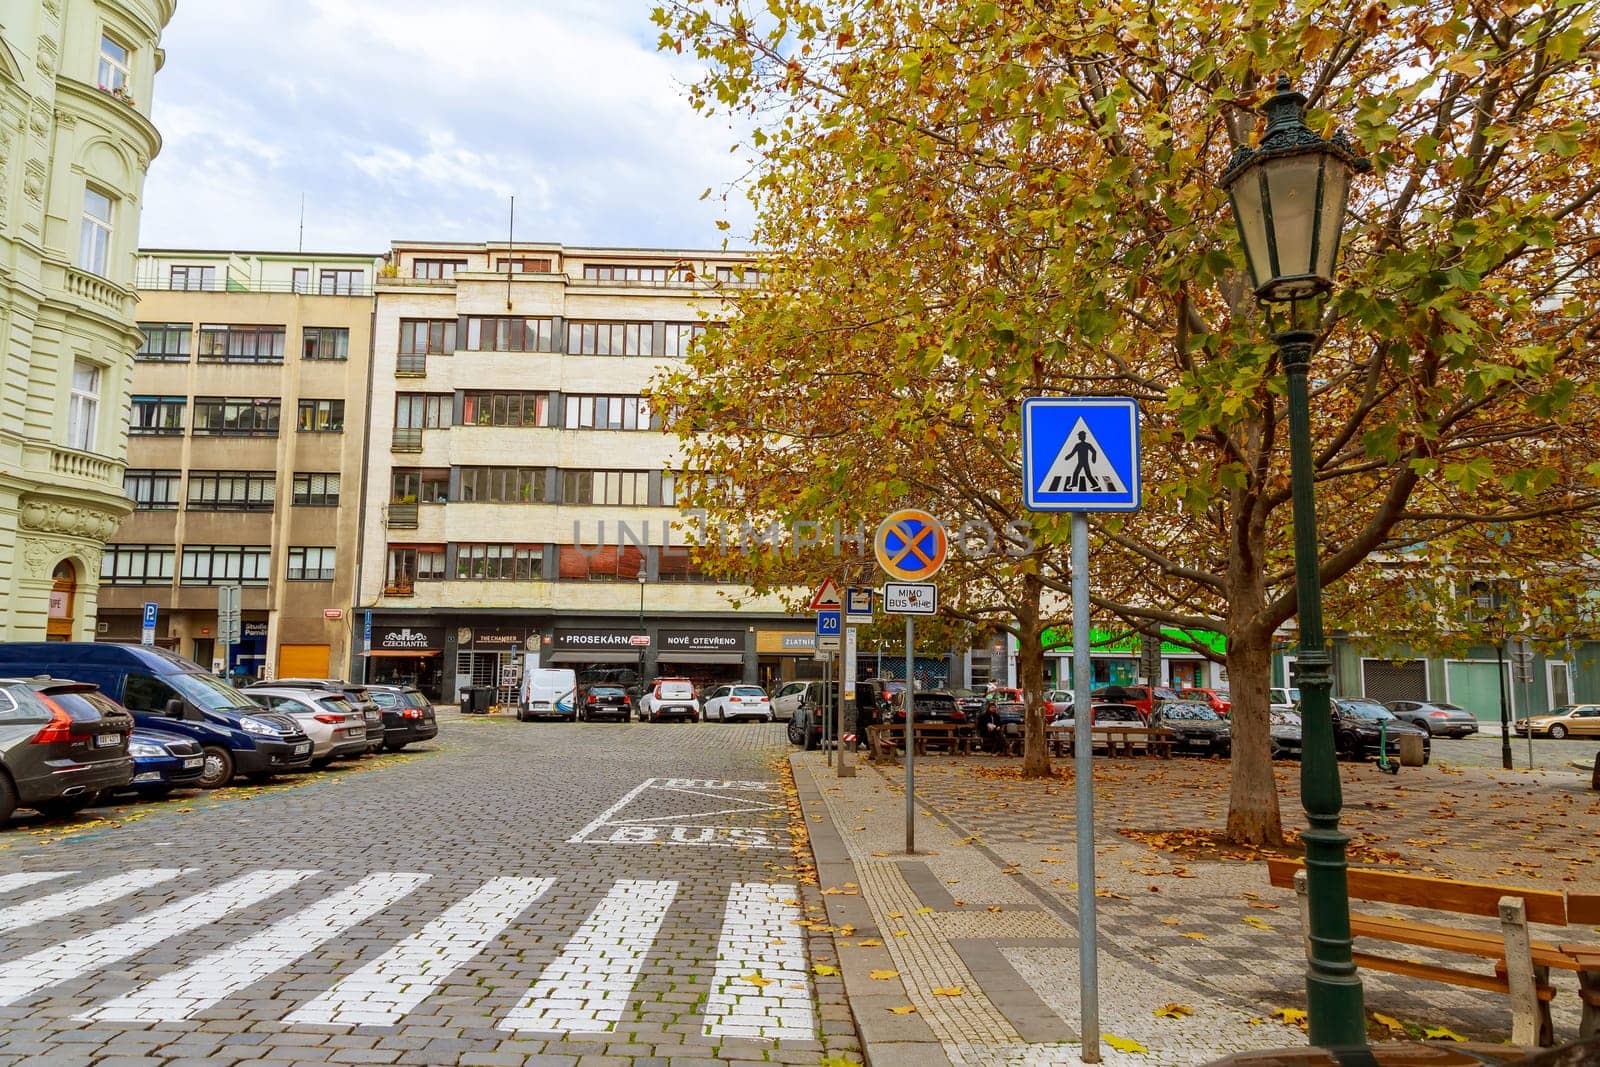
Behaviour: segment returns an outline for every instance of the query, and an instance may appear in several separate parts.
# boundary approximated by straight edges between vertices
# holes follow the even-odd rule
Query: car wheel
[[[805,736],[798,723],[792,718],[789,721],[787,729],[787,738],[791,744],[798,746],[805,744]]]
[[[203,763],[202,774],[197,783],[201,789],[215,789],[226,785],[232,780],[234,772],[233,760],[227,749],[220,746],[205,746],[203,750]]]
[[[1564,725],[1558,723],[1552,725],[1549,730],[1549,735],[1552,739],[1559,740],[1564,739],[1567,735],[1568,731]]]
[[[410,742],[406,741],[399,741],[395,742],[386,742],[385,748],[390,752],[399,752],[406,748]]]
[[[1365,758],[1359,738],[1354,735],[1350,735],[1342,739],[1338,747],[1340,756],[1345,759],[1356,762],[1364,762]]]
[[[50,818],[65,818],[75,815],[90,806],[96,795],[87,793],[68,798],[58,798],[46,801],[42,801],[35,805],[35,810]]]

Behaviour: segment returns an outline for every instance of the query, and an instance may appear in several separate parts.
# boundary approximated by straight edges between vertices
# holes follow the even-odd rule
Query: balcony
[[[384,595],[395,597],[410,597],[414,595],[414,584],[410,578],[398,578],[387,583],[384,587]]]
[[[426,377],[426,354],[403,353],[398,355],[395,374],[396,377]]]
[[[131,314],[129,306],[130,296],[126,290],[102,277],[74,267],[67,267],[65,273],[65,287],[67,292],[85,304],[103,313],[119,319],[127,318]]]
[[[422,428],[395,427],[393,431],[391,446],[391,452],[422,452]]]
[[[53,448],[50,457],[50,472],[55,476],[87,480],[121,487],[123,480],[124,464],[96,454],[70,449]]]
[[[414,502],[407,503],[391,502],[385,507],[385,527],[392,529],[417,529],[419,524],[419,505]]]

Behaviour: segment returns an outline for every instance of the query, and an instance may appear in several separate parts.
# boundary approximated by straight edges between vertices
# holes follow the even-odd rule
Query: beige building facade
[[[731,312],[726,295],[755,279],[737,256],[700,251],[568,247],[552,244],[451,244],[395,243],[377,287],[360,611],[371,632],[352,669],[369,680],[404,678],[449,701],[467,684],[512,688],[531,652],[542,666],[572,666],[588,681],[682,673],[699,681],[765,681],[794,675],[796,663],[811,663],[810,648],[772,636],[805,625],[785,615],[781,603],[702,579],[686,549],[675,494],[680,455],[647,396],[653,377],[682,358],[701,332]]]
[[[161,141],[149,117],[153,81],[164,60],[158,38],[175,10],[171,0],[0,0],[0,640],[86,640],[94,637],[103,544],[132,506],[123,494],[128,400],[136,345],[133,276],[143,182]]]
[[[139,349],[135,357],[130,406],[130,436],[124,488],[134,507],[105,550],[97,636],[104,640],[139,641],[144,603],[157,604],[156,642],[209,667],[218,661],[218,586],[241,586],[242,641],[229,649],[224,670],[232,677],[339,676],[349,661],[356,578],[376,256],[144,249],[137,263]]]

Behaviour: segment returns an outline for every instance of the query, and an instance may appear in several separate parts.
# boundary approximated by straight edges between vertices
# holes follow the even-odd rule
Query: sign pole
[[[854,626],[845,627],[841,659],[839,702],[839,721],[841,734],[851,740],[840,745],[837,772],[839,777],[855,777],[854,756],[862,725],[857,721],[855,684],[856,666],[857,632]]]
[[[905,791],[906,801],[905,824],[906,854],[915,854],[915,789],[914,766],[914,619],[907,615],[905,633],[905,681],[904,700],[906,715],[905,754]]]
[[[1084,512],[1071,513],[1071,591],[1073,622],[1073,666],[1076,835],[1080,955],[1080,1011],[1083,1061],[1097,1064],[1101,1059],[1098,1015],[1095,856],[1093,821],[1092,711],[1090,707],[1090,621],[1087,518]]]
[[[826,762],[829,766],[833,765],[833,751],[828,747],[829,733],[830,706],[832,702],[829,698],[832,676],[833,657],[831,651],[824,662],[824,683],[822,695],[822,700],[818,706],[818,712],[821,717],[822,746],[824,750]]]

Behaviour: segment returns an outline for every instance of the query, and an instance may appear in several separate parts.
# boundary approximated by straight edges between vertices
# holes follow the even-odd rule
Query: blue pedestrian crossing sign
[[[1036,511],[1132,511],[1140,508],[1139,415],[1136,401],[1130,397],[1032,397],[1022,401],[1022,450],[1025,508]]]

